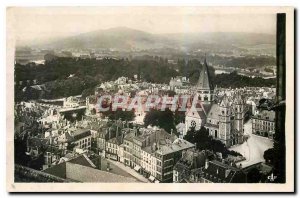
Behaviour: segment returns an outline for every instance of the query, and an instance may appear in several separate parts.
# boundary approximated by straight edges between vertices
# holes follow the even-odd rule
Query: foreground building
[[[213,161],[206,161],[205,167],[203,170],[202,176],[200,178],[200,182],[203,183],[246,183],[246,174],[240,169],[215,160],[211,160]]]
[[[197,151],[194,149],[190,149],[182,153],[182,157],[176,164],[173,169],[173,183],[195,183],[200,182],[200,177],[202,173],[202,169],[203,169],[205,164],[206,158],[207,157],[204,151]]]
[[[101,159],[97,167],[92,160],[84,154],[82,155],[76,156],[71,159],[67,161],[63,161],[63,162],[44,170],[43,172],[65,180],[70,180],[74,182],[87,182],[94,183],[92,182],[103,183],[130,183],[141,182],[136,179],[128,174],[117,167],[107,163],[105,159]],[[105,162],[106,166],[102,166]]]
[[[124,164],[133,168],[138,172],[142,174],[146,177],[153,182],[156,180],[160,182],[172,182],[173,178],[173,168],[176,163],[181,157],[183,151],[194,147],[194,145],[182,139],[177,138],[174,134],[170,134],[162,129],[154,128],[143,128],[139,129],[134,127],[129,133],[125,135],[124,140],[123,146],[124,150]]]

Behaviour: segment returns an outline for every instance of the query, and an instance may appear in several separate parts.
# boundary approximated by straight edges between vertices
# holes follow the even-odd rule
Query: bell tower
[[[219,139],[228,147],[232,145],[231,138],[232,125],[233,123],[232,116],[231,105],[227,96],[225,95],[223,99],[219,105],[219,130],[218,139]]]
[[[209,103],[213,101],[214,99],[214,89],[212,83],[211,83],[209,74],[208,65],[205,57],[202,69],[201,69],[199,78],[197,84],[197,88],[198,98],[201,102],[205,103]]]
[[[234,123],[234,129],[237,133],[237,143],[240,144],[241,144],[243,140],[244,130],[243,132],[244,118],[244,105],[245,107],[244,100],[242,98],[241,94],[238,92],[235,98],[234,103],[235,118]]]

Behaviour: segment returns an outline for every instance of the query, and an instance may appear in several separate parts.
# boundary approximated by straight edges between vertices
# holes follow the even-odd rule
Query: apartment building
[[[275,112],[273,111],[262,110],[257,114],[252,117],[252,133],[258,135],[270,138],[272,140],[275,133]]]

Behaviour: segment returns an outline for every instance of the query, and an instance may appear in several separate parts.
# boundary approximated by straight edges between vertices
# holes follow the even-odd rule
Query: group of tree
[[[274,154],[274,148],[271,148],[265,151],[263,156],[267,164],[273,164],[274,160],[274,156],[275,152]]]
[[[213,139],[213,137],[209,135],[209,131],[203,127],[202,126],[199,130],[195,130],[192,126],[190,129],[184,137],[184,139],[194,144],[196,144],[196,148],[200,150],[210,150],[216,153],[217,152],[222,153],[223,158],[224,157],[227,157],[229,154],[235,156],[242,156],[240,153],[233,151],[228,150],[225,145],[224,143],[219,140],[217,140]]]
[[[105,58],[101,60],[98,60],[94,58],[89,59],[73,58],[65,58],[58,58],[46,61],[44,65],[36,65],[31,63],[26,65],[16,64],[15,67],[15,72],[16,76],[15,81],[37,80],[40,84],[59,79],[65,79],[71,75],[82,77],[88,76],[97,77],[104,81],[114,80],[121,76],[132,78],[135,74],[149,82],[167,83],[172,76],[178,75],[178,72],[173,68],[173,66],[166,61],[152,59],[152,60],[134,60]]]
[[[215,55],[213,56],[208,56],[207,58],[210,63],[214,65],[221,65],[225,67],[230,67],[235,66],[241,68],[260,68],[266,66],[272,66],[276,65],[276,58],[272,56],[264,55],[257,56],[253,55],[241,56],[242,57],[230,56],[221,56]]]
[[[150,109],[150,111],[146,113],[145,117],[144,118],[144,126],[146,127],[150,125],[153,126],[157,126],[164,129],[165,130],[170,133],[172,129],[174,133],[176,131],[174,115],[174,113],[169,109],[167,107],[165,111],[161,111],[156,109]]]
[[[253,78],[245,76],[239,75],[238,76],[237,72],[233,72],[229,74],[221,74],[214,76],[216,77],[212,79],[214,85],[217,85],[218,87],[227,88],[232,87],[230,88],[249,87],[275,87],[276,85],[276,80],[275,78],[269,79],[264,79],[260,77],[255,77]]]

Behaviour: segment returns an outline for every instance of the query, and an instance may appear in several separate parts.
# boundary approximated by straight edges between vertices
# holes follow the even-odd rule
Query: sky
[[[234,9],[227,10],[223,9],[211,9],[195,7],[79,7],[65,8],[61,7],[45,8],[47,7],[33,8],[11,8],[8,12],[8,21],[11,20],[14,33],[18,41],[39,40],[69,36],[91,31],[102,29],[107,29],[121,26],[158,34],[163,33],[201,32],[248,32],[276,34],[276,15],[273,13],[264,12],[260,10],[256,13],[252,13],[250,8],[242,10]]]

